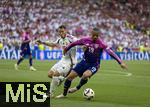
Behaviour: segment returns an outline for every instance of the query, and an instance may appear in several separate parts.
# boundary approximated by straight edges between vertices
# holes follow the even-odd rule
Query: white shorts
[[[61,60],[54,65],[51,69],[51,71],[55,72],[56,71],[60,73],[60,75],[65,76],[67,75],[71,68],[71,64],[70,61],[62,59],[63,60]]]

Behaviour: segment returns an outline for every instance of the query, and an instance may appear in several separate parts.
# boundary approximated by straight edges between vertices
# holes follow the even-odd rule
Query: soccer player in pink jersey
[[[23,32],[22,36],[22,40],[21,49],[20,58],[15,65],[15,69],[18,70],[18,68],[19,64],[23,61],[25,56],[28,55],[29,56],[29,60],[30,70],[35,71],[37,70],[32,66],[32,55],[30,47],[30,41],[31,41],[29,28],[27,28],[26,27],[25,32]]]
[[[75,92],[80,89],[83,85],[87,83],[88,79],[89,78],[97,72],[100,67],[101,56],[102,56],[103,51],[106,51],[110,56],[114,58],[123,69],[127,69],[127,67],[125,63],[107,46],[99,36],[99,32],[100,33],[98,28],[94,28],[91,33],[91,36],[86,38],[83,38],[72,43],[64,49],[64,54],[73,47],[78,45],[87,47],[86,48],[86,50],[84,52],[84,58],[75,66],[67,77],[65,82],[64,85],[64,90],[62,94],[55,97],[58,98],[62,98],[68,95],[67,94],[67,93],[71,93]],[[77,76],[81,77],[81,79],[79,83],[76,87],[72,88],[70,88],[72,80],[76,78]]]

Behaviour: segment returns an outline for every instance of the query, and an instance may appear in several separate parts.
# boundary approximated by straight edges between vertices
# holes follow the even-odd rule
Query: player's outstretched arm
[[[106,48],[105,51],[112,57],[120,64],[121,68],[126,69],[127,69],[127,65],[114,53],[110,48]]]
[[[81,40],[78,40],[74,42],[73,42],[66,47],[64,48],[63,52],[64,56],[67,52],[68,51],[73,47],[79,45],[83,45],[83,39],[79,39]]]
[[[43,42],[39,40],[38,39],[37,43],[47,45],[45,46],[56,47],[57,45],[58,44],[51,42]]]

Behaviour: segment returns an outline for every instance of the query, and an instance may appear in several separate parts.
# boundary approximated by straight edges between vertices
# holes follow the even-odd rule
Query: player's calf
[[[76,87],[72,88],[71,87],[68,91],[68,93],[73,93],[77,91],[84,85],[88,82],[88,79],[84,79],[82,77],[79,83]]]
[[[21,56],[17,63],[18,66],[24,59],[25,58]]]
[[[74,88],[69,89],[69,93],[73,93],[80,89],[80,88],[88,82],[88,78],[92,76],[92,72],[89,70],[88,70],[84,72],[78,85]]]

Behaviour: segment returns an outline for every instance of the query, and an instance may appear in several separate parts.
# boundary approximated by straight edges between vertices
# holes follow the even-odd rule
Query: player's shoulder
[[[75,39],[76,37],[70,34],[68,34],[67,33],[66,38],[72,39]]]
[[[98,39],[101,43],[106,44],[105,40],[102,38],[98,38]]]
[[[104,42],[104,40],[103,39],[99,37],[97,40],[100,42]]]
[[[74,36],[70,34],[67,34],[66,38],[70,39],[68,40],[72,42],[78,40],[77,37]]]
[[[107,45],[104,39],[102,38],[98,38],[98,40],[99,44],[103,47],[107,47]]]

